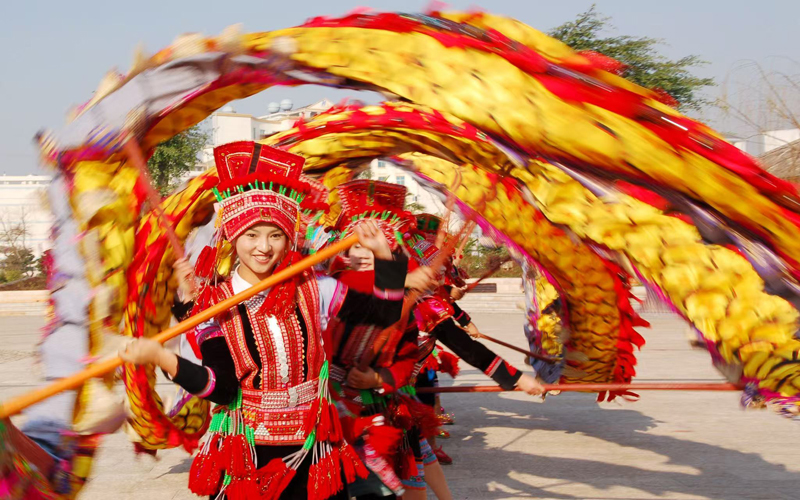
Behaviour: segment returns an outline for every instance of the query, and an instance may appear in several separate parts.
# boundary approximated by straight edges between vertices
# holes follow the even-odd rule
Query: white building
[[[202,161],[198,168],[186,174],[185,179],[192,178],[213,165],[213,148],[219,145],[231,142],[247,140],[258,141],[275,133],[291,129],[299,119],[307,120],[331,108],[333,104],[328,98],[304,107],[294,109],[291,101],[286,99],[278,103],[270,103],[268,115],[258,116],[236,113],[232,106],[226,106],[211,116],[212,144],[204,149]],[[372,172],[372,178],[406,186],[408,193],[407,202],[421,204],[427,211],[435,213],[442,211],[442,204],[437,202],[435,197],[421,188],[409,173],[384,160],[374,160],[370,165]]]
[[[24,243],[38,256],[50,247],[49,237],[53,221],[47,202],[47,195],[46,191],[51,179],[49,176],[39,175],[13,176],[1,175],[0,180],[0,231],[4,232],[22,225],[26,231]]]
[[[775,149],[800,139],[800,129],[793,128],[789,129],[772,130],[747,138],[736,138],[730,139],[730,142],[739,149],[753,156],[761,156]]]
[[[407,189],[407,203],[415,203],[422,206],[424,211],[435,214],[444,212],[444,207],[437,197],[424,189],[414,180],[410,173],[396,166],[392,163],[384,160],[373,160],[370,165],[371,174],[373,179],[384,181],[405,186]]]
[[[279,103],[274,102],[269,104],[269,114],[261,116],[255,116],[248,114],[236,113],[233,107],[229,105],[211,115],[211,128],[212,144],[204,150],[203,163],[213,162],[213,147],[231,142],[248,140],[253,141],[261,140],[275,133],[290,129],[300,119],[309,119],[331,108],[334,104],[326,99],[301,108],[293,109],[293,104],[291,100],[285,99]]]

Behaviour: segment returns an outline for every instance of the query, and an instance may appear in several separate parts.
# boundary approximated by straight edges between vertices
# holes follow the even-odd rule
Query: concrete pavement
[[[793,499],[800,498],[800,435],[797,424],[766,411],[741,411],[737,393],[649,392],[637,402],[596,403],[590,394],[562,394],[541,403],[519,393],[444,395],[443,405],[456,414],[456,425],[447,428],[453,436],[440,442],[456,463],[445,468],[455,499]],[[108,436],[96,462],[95,474],[80,499],[196,499],[186,488],[190,459],[185,452],[174,450],[159,453],[159,460],[135,456],[124,434]],[[652,315],[652,329],[639,329],[648,340],[639,362],[637,381],[720,381],[705,352],[691,349],[685,340],[683,323],[669,315]],[[42,318],[0,317],[0,399],[36,386],[33,352]],[[485,333],[522,346],[521,313],[475,314],[475,322]],[[486,384],[492,381],[464,363],[455,384]],[[491,347],[515,365],[522,368],[521,355],[498,346]],[[166,395],[172,388],[165,384],[160,387]]]

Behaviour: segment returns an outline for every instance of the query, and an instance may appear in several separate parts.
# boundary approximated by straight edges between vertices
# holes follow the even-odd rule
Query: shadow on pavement
[[[753,498],[797,498],[800,476],[786,467],[768,462],[755,453],[746,453],[718,446],[681,438],[649,433],[660,422],[635,410],[625,409],[604,409],[587,397],[563,396],[548,399],[545,405],[502,398],[480,399],[471,394],[473,404],[456,410],[457,420],[476,422],[475,429],[448,427],[454,439],[439,442],[455,459],[455,464],[445,470],[455,498],[505,499],[514,497],[527,498],[587,498],[587,490],[607,491],[615,487],[632,488],[662,498],[682,494],[714,499]],[[634,466],[609,463],[613,459],[608,446],[599,456],[592,448],[592,439],[587,439],[587,448],[581,452],[572,441],[568,455],[584,455],[581,459],[547,456],[547,451],[528,450],[522,452],[511,449],[524,431],[540,433],[544,431],[582,435],[638,450],[648,451],[666,458],[660,468],[681,467],[695,469],[691,472],[659,471]],[[458,479],[475,484],[475,474],[481,474],[481,464],[487,465],[485,487],[481,490],[463,487]],[[538,488],[512,476],[530,474],[548,479],[550,486]],[[609,492],[608,496],[592,494],[590,498],[620,498],[619,492]],[[565,493],[564,485],[575,485],[575,494]],[[498,435],[508,435],[504,445],[498,444]],[[629,490],[622,498],[636,498],[636,494]],[[553,437],[545,437],[553,450]],[[487,441],[491,432],[493,444]],[[559,492],[549,491],[555,485]],[[459,440],[468,434],[471,438]]]

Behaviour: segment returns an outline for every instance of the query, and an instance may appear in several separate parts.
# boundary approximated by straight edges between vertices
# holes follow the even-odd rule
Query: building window
[[[388,176],[379,176],[378,180],[384,182],[388,181]]]
[[[405,177],[403,176],[397,176],[395,181],[397,185],[405,186]]]

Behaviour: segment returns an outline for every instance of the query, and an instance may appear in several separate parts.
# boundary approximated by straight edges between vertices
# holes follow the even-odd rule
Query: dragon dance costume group
[[[433,394],[416,396],[415,387],[435,386],[437,370],[456,374],[458,359],[435,345],[438,341],[510,390],[524,375],[474,339],[465,330],[472,320],[453,300],[453,290],[465,287],[463,276],[449,255],[437,270],[430,267],[443,250],[435,246],[441,220],[429,214],[414,215],[404,210],[406,189],[402,186],[371,180],[354,180],[337,187],[342,210],[334,227],[325,228],[328,242],[357,233],[361,242],[326,264],[266,290],[196,327],[188,336],[191,352],[179,357],[152,340],[136,339],[119,352],[123,360],[135,364],[154,364],[186,392],[215,404],[208,433],[192,461],[188,488],[197,495],[234,500],[257,498],[426,498],[426,474],[440,499],[450,497],[437,457],[451,461],[440,447],[434,450],[431,441],[444,434],[439,424],[453,421],[437,404]],[[173,311],[182,316],[197,313],[248,288],[265,277],[297,263],[308,244],[307,239],[328,195],[323,186],[302,175],[303,157],[253,142],[235,142],[214,149],[220,183],[213,188],[218,201],[214,236],[200,253],[182,289],[192,290],[190,296],[178,296]],[[218,274],[218,260],[226,244],[235,249],[239,261],[227,277]],[[403,308],[407,288],[417,287],[413,308]]]
[[[0,407],[0,498],[74,499],[91,474],[92,461],[103,436],[125,425],[137,451],[152,453],[180,446],[194,454],[188,486],[197,495],[219,498],[425,498],[427,485],[441,499],[451,498],[440,464],[452,461],[435,440],[448,434],[439,425],[452,420],[429,390],[441,372],[456,374],[458,358],[487,374],[502,388],[540,394],[543,386],[472,338],[478,329],[457,302],[466,290],[455,249],[464,235],[450,236],[439,217],[404,211],[405,188],[351,176],[373,159],[388,159],[411,172],[424,189],[441,195],[522,265],[528,318],[524,330],[537,378],[598,393],[600,402],[627,395],[644,339],[634,327],[647,325],[632,307],[630,281],[637,279],[687,321],[715,364],[741,394],[744,407],[770,407],[785,417],[800,419],[800,190],[773,176],[707,126],[679,114],[665,94],[626,81],[622,64],[595,52],[579,52],[514,19],[483,12],[370,13],[360,10],[339,18],[316,17],[295,28],[245,34],[232,27],[213,37],[187,33],[153,55],[138,53],[128,74],[108,73],[89,101],[73,109],[63,130],[36,135],[43,164],[53,171],[49,200],[54,220],[48,278],[51,314],[40,347],[44,377],[55,392],[25,394]],[[147,182],[145,155],[229,103],[278,85],[304,84],[381,92],[388,100],[379,105],[341,104],[258,141],[225,144],[215,149],[215,165],[161,200]],[[297,264],[307,254],[338,251],[354,233],[360,244],[227,310],[222,302]],[[184,336],[178,355],[152,340],[176,318],[199,322],[198,313],[209,319]],[[155,389],[157,368],[181,388],[173,405],[165,405]],[[108,362],[127,341],[118,373]],[[178,256],[192,241],[191,264]],[[25,410],[23,423],[6,419]]]

